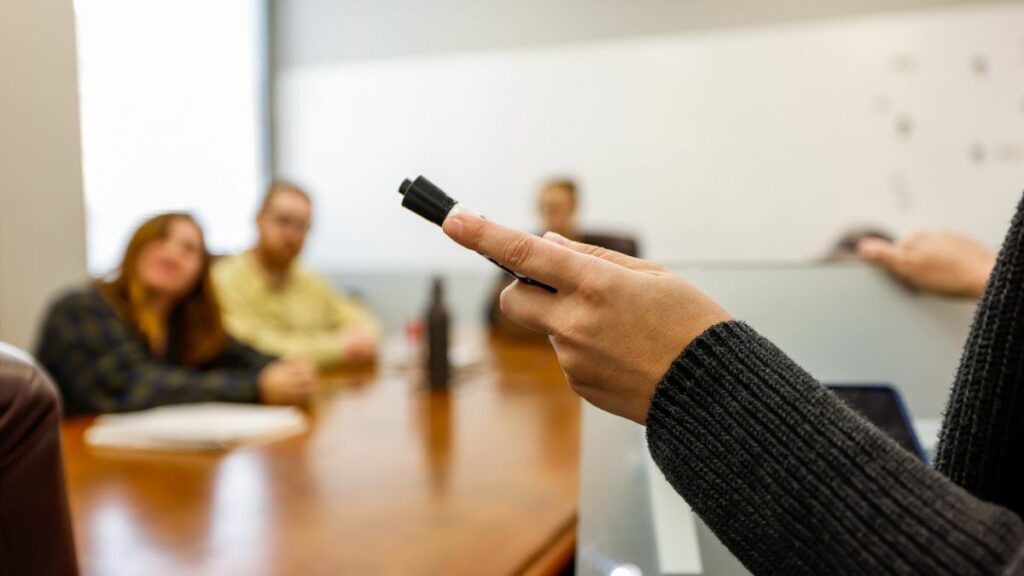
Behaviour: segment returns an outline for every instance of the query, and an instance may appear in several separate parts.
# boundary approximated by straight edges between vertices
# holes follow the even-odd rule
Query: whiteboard
[[[477,258],[454,247],[436,229],[399,208],[398,183],[422,173],[453,195],[496,220],[533,230],[536,188],[550,175],[577,177],[583,191],[582,222],[586,228],[637,234],[645,256],[669,263],[700,261],[797,261],[819,256],[847,227],[874,223],[900,234],[921,226],[958,229],[996,246],[1024,187],[1024,4],[1010,3],[901,12],[838,19],[514,50],[312,65],[284,70],[277,79],[275,155],[279,174],[305,183],[317,198],[318,218],[307,256],[312,265],[336,270],[459,269],[484,266]]]

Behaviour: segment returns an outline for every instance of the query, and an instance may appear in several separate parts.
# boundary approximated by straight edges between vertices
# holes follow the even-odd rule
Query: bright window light
[[[92,274],[105,274],[116,268],[131,232],[144,218],[163,211],[182,210],[193,212],[204,226],[212,251],[227,252],[244,248],[253,236],[251,216],[265,180],[264,77],[264,1],[251,0],[77,0],[76,11],[87,232],[88,267]]]

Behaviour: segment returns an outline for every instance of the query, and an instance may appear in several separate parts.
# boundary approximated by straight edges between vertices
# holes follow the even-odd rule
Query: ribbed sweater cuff
[[[772,344],[742,322],[728,322],[714,326],[690,344],[673,363],[656,390],[648,417],[647,439],[652,456],[673,486],[742,562],[755,573],[1001,573],[1024,541],[1024,526],[1013,512],[981,502],[917,460],[858,416]]]

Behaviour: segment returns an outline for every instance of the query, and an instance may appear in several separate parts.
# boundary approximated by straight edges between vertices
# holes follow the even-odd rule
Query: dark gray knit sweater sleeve
[[[856,414],[768,341],[743,323],[729,322],[714,326],[688,346],[659,384],[648,416],[647,435],[650,452],[669,481],[736,556],[755,573],[798,574],[853,573],[1000,574],[1011,566],[1024,542],[1024,524],[1012,511],[981,501],[907,453]]]
[[[981,498],[1007,507],[1024,515],[1024,199],[1015,215],[977,311],[946,411],[935,466],[955,482]]]

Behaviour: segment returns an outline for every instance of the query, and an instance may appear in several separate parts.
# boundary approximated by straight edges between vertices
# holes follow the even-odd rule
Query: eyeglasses
[[[307,232],[311,227],[311,223],[307,219],[289,216],[290,215],[279,213],[273,213],[269,215],[270,220],[276,225],[286,228],[301,232]]]

